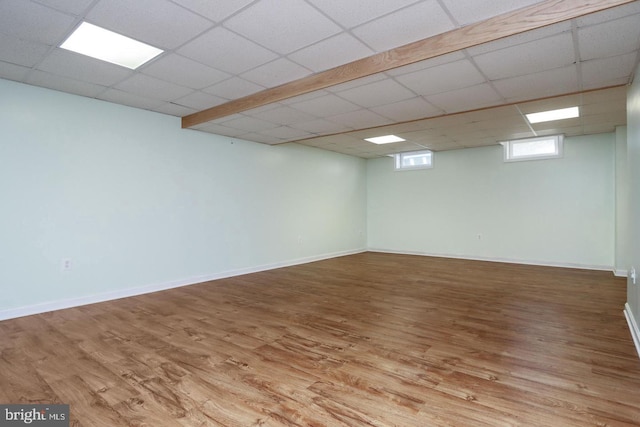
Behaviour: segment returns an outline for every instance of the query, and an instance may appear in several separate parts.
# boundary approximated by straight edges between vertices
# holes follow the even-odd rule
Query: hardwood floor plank
[[[49,384],[59,398],[64,403],[70,403],[70,418],[72,422],[78,421],[84,425],[92,426],[107,425],[115,427],[130,425],[129,421],[122,417],[97,393],[92,390],[82,379],[79,375],[73,375],[69,377],[50,382]]]
[[[33,364],[20,348],[11,348],[2,350],[0,354],[0,403],[28,404],[62,403],[52,389],[37,371]]]
[[[70,403],[73,425],[84,426],[426,426],[640,426],[640,364],[622,312],[626,296],[625,281],[606,272],[375,253],[365,253],[220,280],[151,294],[0,322],[0,402],[15,403]]]

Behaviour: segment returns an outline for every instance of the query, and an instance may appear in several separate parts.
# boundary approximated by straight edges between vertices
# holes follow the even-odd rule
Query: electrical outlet
[[[68,258],[61,260],[60,268],[62,272],[70,271],[72,268],[72,260]]]

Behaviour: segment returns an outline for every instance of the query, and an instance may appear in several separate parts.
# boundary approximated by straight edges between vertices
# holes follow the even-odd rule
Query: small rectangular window
[[[501,142],[504,148],[504,161],[508,162],[513,161],[517,161],[554,158],[562,156],[563,148],[563,135],[548,136],[515,140]]]
[[[395,154],[395,170],[410,170],[431,168],[433,165],[433,152],[429,150],[424,150],[422,151],[408,152]]]

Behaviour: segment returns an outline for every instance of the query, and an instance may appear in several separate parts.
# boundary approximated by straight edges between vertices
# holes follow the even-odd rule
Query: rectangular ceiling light
[[[406,140],[404,139],[394,135],[387,135],[383,136],[370,138],[366,138],[365,140],[376,144],[385,144],[404,141]]]
[[[528,114],[526,114],[527,119],[531,124],[552,121],[572,118],[579,117],[579,109],[577,106],[575,107],[560,109]]]
[[[135,69],[162,53],[163,51],[152,46],[142,43],[119,34],[85,22],[83,22],[61,46],[61,48],[132,69]]]

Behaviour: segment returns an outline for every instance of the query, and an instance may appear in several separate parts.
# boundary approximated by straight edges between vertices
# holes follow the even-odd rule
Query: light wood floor
[[[0,403],[69,403],[74,426],[348,426],[640,426],[640,365],[622,312],[625,301],[625,279],[614,278],[611,273],[399,255],[364,253],[305,265],[264,272],[147,295],[0,322]]]

